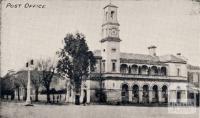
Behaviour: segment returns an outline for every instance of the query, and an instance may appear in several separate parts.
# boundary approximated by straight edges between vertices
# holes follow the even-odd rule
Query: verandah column
[[[143,99],[142,97],[143,93],[143,89],[141,87],[139,90],[139,103],[142,103],[143,102],[142,98]]]
[[[159,103],[162,103],[163,102],[162,95],[162,90],[160,88],[158,91],[158,99]]]
[[[149,103],[152,103],[152,95],[153,93],[151,88],[149,91]]]
[[[90,103],[90,98],[91,94],[90,96],[91,91],[90,80],[88,80],[86,81],[87,89],[87,103]]]
[[[132,91],[133,90],[129,89],[129,102],[132,102]]]

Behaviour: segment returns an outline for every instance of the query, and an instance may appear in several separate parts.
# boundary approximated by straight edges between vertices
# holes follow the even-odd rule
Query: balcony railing
[[[102,74],[98,73],[92,73],[91,72],[90,77],[102,77],[106,78],[104,77],[120,78],[136,78],[140,79],[138,78],[145,79],[169,79],[174,80],[172,79],[177,80],[187,80],[187,77],[181,76],[175,76],[159,75],[154,75],[140,74],[136,74],[120,73],[100,73]]]

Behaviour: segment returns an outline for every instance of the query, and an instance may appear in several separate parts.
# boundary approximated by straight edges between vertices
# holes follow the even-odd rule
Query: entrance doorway
[[[167,86],[165,84],[162,88],[162,98],[164,98],[164,103],[168,103],[168,93]]]
[[[153,98],[152,102],[157,103],[158,101],[158,87],[159,86],[155,85],[153,87]]]
[[[128,85],[127,84],[123,84],[122,87],[121,95],[122,99],[122,103],[128,103],[129,97],[128,89]]]
[[[149,101],[149,89],[148,85],[144,85],[143,88],[143,94],[142,98],[143,96],[143,101],[144,103],[148,103]]]
[[[200,106],[200,93],[197,93],[196,96],[196,105],[199,106]]]
[[[139,103],[139,86],[138,85],[134,85],[132,89],[132,95],[133,93],[132,100],[134,103]]]
[[[87,100],[87,90],[83,90],[83,104],[86,104]]]
[[[177,92],[177,103],[180,103],[181,101],[181,91],[179,89]]]

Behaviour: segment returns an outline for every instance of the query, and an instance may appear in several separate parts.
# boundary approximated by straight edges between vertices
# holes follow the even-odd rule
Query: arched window
[[[108,20],[108,12],[106,12],[106,20]]]
[[[162,88],[162,98],[164,98],[164,102],[167,103],[168,101],[168,94],[167,90],[168,92],[167,87],[165,84]]]
[[[161,75],[166,76],[167,74],[167,72],[166,67],[161,67]]]
[[[158,86],[156,85],[154,85],[152,89],[153,89],[153,97],[152,102],[158,102]]]
[[[148,67],[145,65],[144,64],[141,68],[141,74],[145,74],[143,75],[148,74]]]
[[[134,74],[138,74],[138,66],[136,65],[132,65],[132,73]]]
[[[121,64],[120,68],[120,72],[123,73],[127,73],[128,69],[128,66],[125,64]]]
[[[124,103],[128,102],[129,99],[128,86],[127,84],[123,84],[122,87],[121,95],[122,99],[123,104]]]
[[[143,99],[142,99],[144,103],[148,103],[149,101],[149,89],[148,85],[144,85],[143,88],[143,97],[142,95]]]
[[[150,72],[151,75],[157,75],[158,73],[158,68],[156,66],[152,66]]]
[[[139,86],[138,85],[134,85],[132,88],[132,99],[134,103],[138,103],[139,101]]]

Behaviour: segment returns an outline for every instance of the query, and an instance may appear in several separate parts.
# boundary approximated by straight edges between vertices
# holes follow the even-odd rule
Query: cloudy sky
[[[2,10],[2,32],[1,36],[2,40],[2,75],[4,75],[7,71],[12,69],[17,70],[23,68],[27,59],[34,58],[39,58],[54,57],[56,51],[58,51],[62,46],[62,40],[68,32],[73,33],[78,31],[84,33],[89,46],[90,50],[100,49],[100,45],[99,41],[101,38],[101,26],[103,18],[103,7],[109,3],[109,0],[74,0],[76,1],[68,0],[57,0],[56,2],[52,0],[47,1],[29,0],[15,0],[11,1],[7,0],[3,1]],[[189,63],[199,65],[200,61],[199,57],[200,53],[200,5],[190,0],[112,0],[112,3],[119,7],[118,14],[118,18],[120,25],[121,50],[122,52],[126,52],[147,54],[148,52],[147,47],[151,45],[157,45],[157,55],[173,54],[180,53],[189,59]],[[41,9],[37,8],[6,8],[7,3],[16,4],[20,4],[24,5],[25,3],[34,4],[45,4],[46,8]]]

